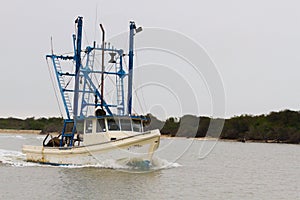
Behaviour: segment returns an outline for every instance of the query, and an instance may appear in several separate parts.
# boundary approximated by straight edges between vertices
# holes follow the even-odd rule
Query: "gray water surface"
[[[252,143],[245,143],[214,141],[203,141],[179,138],[162,138],[161,146],[156,155],[155,161],[159,170],[145,172],[127,169],[120,169],[112,163],[104,166],[84,167],[57,167],[28,163],[24,161],[24,156],[21,152],[22,144],[40,144],[43,138],[36,135],[26,135],[0,134],[0,199],[123,199],[226,199],[300,199],[300,145]],[[208,150],[216,144],[212,151]]]

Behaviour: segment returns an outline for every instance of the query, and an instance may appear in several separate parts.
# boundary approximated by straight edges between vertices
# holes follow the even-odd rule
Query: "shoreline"
[[[243,142],[238,140],[230,139],[224,139],[209,137],[203,137],[195,138],[197,137],[192,138],[186,137],[174,137],[167,135],[161,135],[161,138],[166,138],[168,139],[173,138],[192,139],[198,140],[201,141],[215,141],[217,140],[226,142],[230,142],[249,143],[264,143],[269,144],[273,143],[282,144],[293,144],[295,143],[281,142],[277,142],[273,140],[266,140],[268,141],[262,140],[247,140]],[[0,129],[0,134],[29,134],[44,135],[42,134],[41,134],[41,130],[27,130],[9,129]],[[50,133],[50,134],[54,134],[54,133]],[[57,133],[55,133],[55,134],[59,134]]]
[[[174,138],[179,139],[177,138],[188,139],[192,139],[202,141],[215,141],[230,142],[247,143],[257,143],[274,144],[289,144],[299,145],[300,143],[298,144],[297,143],[283,142],[282,141],[278,142],[274,140],[245,140],[241,141],[240,139],[225,139],[210,137],[211,136],[205,137],[183,137],[185,136],[175,137],[177,136],[173,137],[168,135],[161,135],[161,138],[168,138],[166,139]]]
[[[10,129],[0,129],[0,134],[7,134],[5,133],[12,134],[40,134],[41,132],[41,130],[26,130]]]

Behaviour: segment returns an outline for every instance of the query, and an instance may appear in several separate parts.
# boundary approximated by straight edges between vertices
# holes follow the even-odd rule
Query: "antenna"
[[[94,33],[93,40],[96,40],[96,33],[97,27],[98,23],[97,25],[98,17],[98,3],[96,3],[95,10],[95,16],[94,29]]]
[[[53,44],[52,35],[50,40],[51,44],[51,54],[53,55],[54,54],[53,49]]]

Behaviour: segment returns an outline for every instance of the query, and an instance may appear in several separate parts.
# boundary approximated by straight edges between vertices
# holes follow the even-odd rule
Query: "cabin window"
[[[78,134],[82,134],[84,131],[84,121],[82,120],[78,120],[76,124],[76,130]]]
[[[131,120],[129,119],[120,119],[121,129],[121,130],[126,131],[132,131],[132,127]]]
[[[105,132],[106,131],[105,127],[105,123],[104,119],[98,119],[97,121],[96,132]]]
[[[86,120],[85,129],[85,133],[92,133],[92,131],[93,125],[92,120]]]
[[[142,131],[141,128],[141,121],[139,120],[134,120],[132,121],[133,123],[133,131],[137,132],[141,132]]]
[[[83,133],[84,129],[84,121],[82,120],[78,120],[76,124],[76,127],[77,133]]]
[[[111,130],[120,130],[120,128],[119,121],[114,119],[109,119],[108,122],[108,129]]]

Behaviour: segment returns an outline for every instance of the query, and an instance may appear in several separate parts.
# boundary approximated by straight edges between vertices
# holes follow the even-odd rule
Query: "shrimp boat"
[[[134,44],[134,36],[143,29],[141,27],[137,28],[135,22],[131,21],[129,28],[129,51],[126,55],[123,49],[117,49],[105,41],[105,32],[101,23],[100,26],[102,33],[102,44],[98,45],[94,41],[92,46],[88,46],[84,49],[81,48],[82,42],[83,17],[78,16],[75,21],[75,33],[73,37],[74,54],[70,55],[57,55],[53,53],[46,55],[47,63],[50,59],[52,67],[48,68],[53,72],[64,109],[65,116],[63,128],[60,134],[55,137],[48,133],[41,146],[24,145],[22,150],[26,157],[27,161],[47,164],[60,165],[89,165],[98,164],[105,160],[113,160],[123,162],[130,164],[134,161],[142,162],[145,166],[150,166],[154,152],[158,148],[160,141],[160,133],[158,129],[152,130],[149,129],[150,120],[147,116],[137,115],[132,113],[132,96]],[[114,83],[114,89],[110,88],[113,94],[106,96],[104,85],[110,87],[109,80]],[[66,67],[62,65],[67,63],[74,63]],[[123,64],[128,60],[128,67]]]

